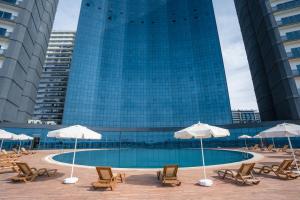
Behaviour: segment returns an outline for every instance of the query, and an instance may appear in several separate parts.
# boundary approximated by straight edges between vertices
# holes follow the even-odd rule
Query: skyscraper
[[[239,0],[235,0],[236,7],[248,58],[256,95],[261,117],[263,121],[281,120],[296,120],[300,119],[300,0],[261,0],[257,1]]]
[[[231,123],[231,112],[226,80],[213,7],[211,0],[135,0],[127,1],[119,0],[109,1],[83,0],[81,10],[75,45],[68,86],[63,120],[63,124],[81,124],[100,127],[129,128],[180,127],[190,125],[199,121],[215,124],[224,124]]]
[[[44,60],[55,14],[58,0],[2,0],[0,3],[0,74],[0,121],[11,122],[26,122],[31,116],[33,112],[36,94]]]
[[[45,64],[42,73],[37,95],[35,108],[34,113],[34,118],[43,121],[53,121],[57,123],[57,124],[61,124],[64,106],[67,84],[69,72],[72,56],[74,45],[75,36],[75,32],[61,31],[54,31],[51,35],[48,47]]]

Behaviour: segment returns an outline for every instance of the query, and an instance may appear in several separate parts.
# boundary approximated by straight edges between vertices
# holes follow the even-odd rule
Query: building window
[[[5,36],[7,31],[7,29],[1,28],[0,29],[0,36]]]

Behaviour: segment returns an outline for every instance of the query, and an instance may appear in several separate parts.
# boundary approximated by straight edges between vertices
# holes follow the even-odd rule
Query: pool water
[[[134,148],[128,148],[124,149],[112,149],[94,150],[80,151],[76,153],[75,164],[79,165],[92,166],[110,166],[116,168],[160,168],[168,164],[177,164],[181,167],[191,167],[202,166],[202,162],[201,149],[156,149]],[[253,156],[250,154],[234,151],[205,149],[204,152],[206,165],[216,165],[228,163],[238,162],[252,158]],[[63,153],[53,157],[53,160],[64,163],[72,164],[73,153]]]

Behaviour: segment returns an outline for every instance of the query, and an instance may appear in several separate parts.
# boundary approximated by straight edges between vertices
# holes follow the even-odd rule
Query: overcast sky
[[[257,106],[252,83],[248,64],[240,30],[234,6],[233,0],[213,0],[214,3],[217,21],[221,44],[227,79],[232,109],[257,109]],[[54,30],[76,30],[80,8],[81,0],[60,0],[54,25]]]

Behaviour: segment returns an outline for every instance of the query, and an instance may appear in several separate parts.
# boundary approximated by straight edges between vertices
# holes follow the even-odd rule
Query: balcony
[[[298,70],[292,70],[293,77],[294,76],[300,76],[300,69],[296,69]]]
[[[278,26],[283,26],[288,25],[295,24],[300,22],[300,14],[296,15],[288,17],[283,18],[279,21],[277,21]]]
[[[294,0],[292,1],[291,1],[279,4],[276,6],[275,6],[272,8],[273,12],[277,12],[291,9],[298,7],[300,7],[300,1],[298,0]]]
[[[296,31],[287,33],[285,34],[287,35],[281,36],[281,38],[283,42],[296,40],[300,40],[300,31]]]

